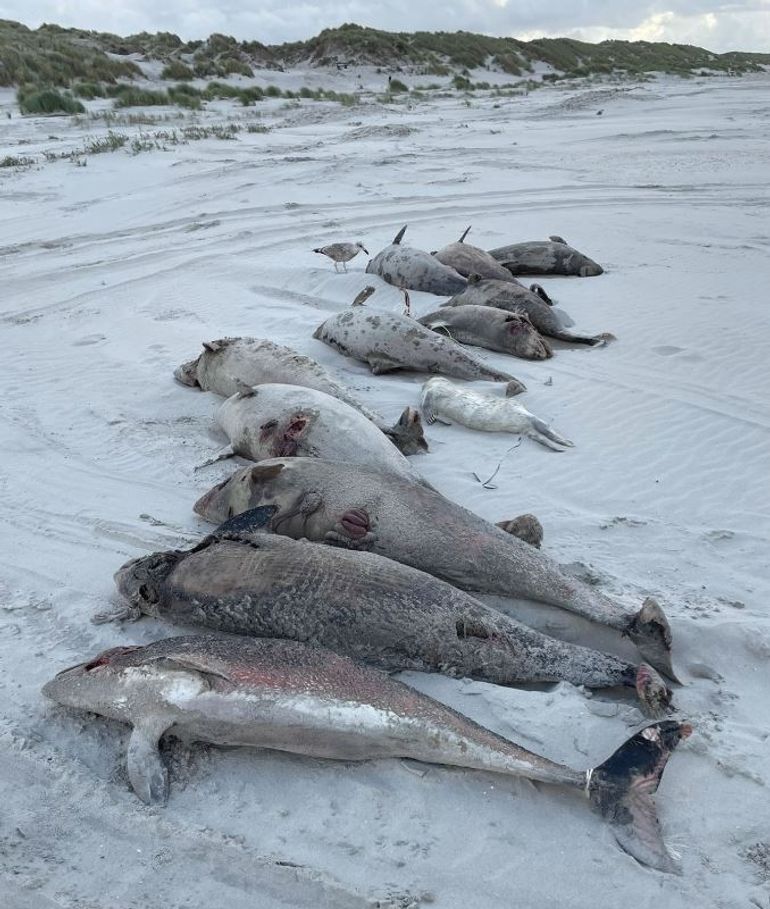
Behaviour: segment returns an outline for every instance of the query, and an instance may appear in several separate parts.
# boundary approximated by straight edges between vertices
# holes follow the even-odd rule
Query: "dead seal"
[[[180,383],[227,397],[237,393],[245,386],[252,387],[268,383],[294,385],[324,392],[355,408],[370,420],[395,443],[403,454],[413,454],[427,449],[421,423],[410,418],[408,408],[394,426],[389,426],[383,417],[368,408],[356,398],[352,391],[339,382],[323,367],[311,358],[300,354],[290,348],[265,339],[239,337],[203,342],[203,351],[197,358],[178,367],[173,374]]]
[[[466,285],[466,279],[454,269],[443,264],[428,252],[400,245],[406,229],[405,225],[392,242],[367,264],[366,272],[380,276],[388,283],[400,288],[431,293],[444,296],[458,293]]]
[[[524,314],[540,334],[568,342],[599,346],[604,344],[614,336],[606,333],[592,336],[576,333],[564,327],[558,316],[551,307],[541,296],[529,289],[492,279],[483,279],[474,275],[469,278],[468,285],[463,291],[442,305],[441,309],[474,307],[498,309],[510,313]],[[493,317],[497,325],[499,317]]]
[[[552,349],[533,325],[525,312],[510,312],[486,306],[470,305],[445,306],[417,320],[423,325],[458,342],[505,353],[525,359],[536,360],[546,359],[552,356]]]
[[[489,253],[464,241],[471,228],[470,225],[457,242],[448,245],[432,254],[443,264],[455,269],[458,273],[467,278],[473,273],[485,278],[492,278],[512,283],[519,283],[516,278]]]
[[[147,804],[164,805],[168,800],[169,774],[158,749],[161,738],[170,731],[182,740],[255,747],[327,759],[355,760],[403,758],[539,780],[585,793],[592,809],[608,822],[620,846],[643,864],[668,872],[677,868],[662,839],[653,798],[671,751],[692,732],[690,725],[671,720],[655,723],[636,733],[599,766],[586,770],[573,770],[514,744],[453,710],[381,672],[320,648],[283,640],[256,640],[232,637],[186,636],[161,640],[143,647],[115,647],[84,663],[62,671],[43,687],[44,695],[61,705],[104,716],[132,726],[127,757],[128,776],[134,792]]]
[[[230,444],[216,459],[236,455],[256,461],[279,456],[304,457],[323,457],[373,465],[408,476],[413,476],[411,464],[372,423],[353,407],[321,391],[299,386],[274,383],[268,383],[253,387],[244,386],[242,390],[226,399],[217,410],[215,417],[218,424],[229,438]],[[407,408],[402,416],[403,426],[394,430],[398,435],[423,441],[417,450],[428,450],[422,432],[420,414],[413,408]]]
[[[422,415],[429,425],[437,421],[448,424],[455,422],[477,431],[518,433],[525,436],[552,450],[561,451],[565,448],[574,447],[574,443],[560,435],[518,402],[506,397],[497,397],[457,386],[444,377],[433,377],[424,382],[421,398]]]
[[[355,305],[330,317],[315,330],[313,337],[331,346],[344,355],[366,362],[374,375],[403,370],[444,374],[464,379],[515,382],[525,391],[525,386],[509,374],[490,367],[453,341],[434,332],[408,316],[372,310],[362,305]]]
[[[184,625],[198,625],[217,631],[261,637],[280,637],[319,645],[390,671],[413,670],[470,678],[503,685],[564,681],[592,688],[623,686],[636,689],[643,712],[658,718],[670,704],[670,692],[651,667],[638,667],[605,653],[565,643],[528,628],[444,582],[415,569],[377,555],[324,546],[263,532],[277,509],[263,506],[228,521],[192,550],[159,552],[127,562],[115,575],[116,585],[128,606],[108,618],[134,620],[142,614]]]
[[[372,551],[434,575],[464,590],[532,600],[557,606],[614,629],[634,642],[646,661],[673,678],[670,626],[662,608],[650,597],[636,613],[570,574],[548,556],[434,491],[394,474],[320,459],[278,458],[239,471],[200,498],[193,509],[205,519],[217,524],[233,515],[261,505],[279,506],[271,525],[275,531],[288,536]]]
[[[587,277],[601,275],[604,269],[591,259],[570,246],[560,237],[553,236],[546,241],[532,241],[513,244],[490,250],[490,255],[514,275],[554,275]]]

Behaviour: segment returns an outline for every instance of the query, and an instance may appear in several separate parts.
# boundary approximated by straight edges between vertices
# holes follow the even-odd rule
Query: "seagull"
[[[334,263],[335,271],[339,271],[338,267],[338,263],[342,263],[344,272],[347,272],[346,262],[351,260],[361,251],[369,254],[361,241],[354,243],[336,243],[314,249],[313,252],[325,255],[331,259]]]

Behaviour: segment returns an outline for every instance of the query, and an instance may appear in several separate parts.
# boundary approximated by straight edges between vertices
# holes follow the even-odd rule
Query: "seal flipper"
[[[172,724],[168,718],[158,716],[145,718],[134,726],[129,742],[127,756],[127,765],[129,780],[134,791],[145,804],[162,806],[166,804],[168,797],[168,772],[161,758],[158,748],[159,740]]]
[[[564,448],[574,447],[574,443],[561,436],[553,430],[543,421],[535,417],[532,420],[532,428],[527,434],[534,440],[553,450],[560,451]]]
[[[384,354],[378,353],[373,353],[367,356],[366,360],[372,373],[377,375],[402,369],[403,365],[398,361]]]
[[[228,459],[236,455],[232,445],[228,444],[219,451],[216,456],[195,467],[193,471],[197,471],[214,464],[222,460]]]
[[[672,637],[669,623],[660,605],[653,599],[648,597],[644,602],[639,612],[633,619],[630,627],[626,633],[636,646],[641,654],[650,665],[667,676],[675,682],[679,682],[674,672],[671,659],[671,649]]]
[[[609,823],[620,846],[641,863],[661,871],[673,872],[678,869],[663,840],[653,799],[668,759],[680,741],[691,734],[692,727],[672,720],[649,726],[632,737],[599,766],[588,773],[587,791],[592,808]]]
[[[404,455],[411,455],[428,451],[429,447],[424,435],[421,417],[418,411],[411,407],[407,407],[393,427],[384,430],[385,434]]]

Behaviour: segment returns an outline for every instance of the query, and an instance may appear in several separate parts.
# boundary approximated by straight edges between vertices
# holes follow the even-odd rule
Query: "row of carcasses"
[[[128,773],[134,790],[148,803],[165,802],[168,780],[156,746],[166,730],[209,742],[246,744],[342,759],[397,756],[512,774],[585,788],[594,808],[612,823],[619,842],[641,861],[666,870],[671,867],[650,799],[669,754],[690,728],[671,719],[647,727],[596,769],[578,772],[514,745],[378,671],[414,669],[508,685],[564,680],[591,688],[624,686],[636,692],[642,712],[657,719],[670,709],[670,690],[652,667],[545,636],[475,599],[471,591],[518,597],[563,607],[630,638],[647,661],[671,676],[669,625],[660,606],[649,598],[635,613],[567,573],[539,549],[539,523],[530,515],[494,526],[446,498],[416,473],[401,452],[425,447],[419,415],[410,407],[392,429],[317,363],[271,341],[240,338],[206,343],[202,355],[176,370],[178,380],[227,397],[217,415],[235,453],[255,461],[206,493],[194,506],[199,515],[221,525],[191,550],[160,552],[130,561],[115,574],[125,605],[116,618],[150,616],[218,632],[156,642],[144,648],[120,647],[56,676],[44,689],[55,700],[132,723]],[[322,324],[314,335],[353,356],[367,347],[373,372],[402,368],[512,381],[507,375],[482,375],[490,369],[453,343],[426,330],[399,347],[399,335],[416,325],[410,318],[353,307]],[[641,780],[654,781],[642,793]]]

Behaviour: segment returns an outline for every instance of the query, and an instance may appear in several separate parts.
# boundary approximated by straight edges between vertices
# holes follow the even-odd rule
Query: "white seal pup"
[[[466,284],[466,279],[454,269],[444,265],[430,253],[401,245],[401,241],[406,230],[405,225],[391,243],[369,262],[366,268],[366,273],[379,275],[388,283],[400,288],[426,292],[444,296],[450,296],[461,291]]]
[[[490,432],[506,432],[524,435],[555,451],[561,451],[566,447],[573,447],[574,443],[562,437],[519,403],[508,398],[501,398],[460,387],[442,377],[432,377],[423,384],[421,404],[424,419],[431,425],[437,420],[444,423],[457,422],[471,429]]]
[[[315,330],[313,337],[326,343],[345,355],[366,362],[373,374],[377,375],[398,370],[407,370],[443,374],[463,379],[516,382],[523,392],[525,386],[511,375],[488,366],[451,339],[439,335],[408,316],[371,310],[361,305],[355,305],[330,317]]]
[[[560,237],[553,236],[546,241],[532,241],[513,244],[490,250],[490,255],[514,275],[555,275],[587,277],[601,275],[604,269],[597,263],[569,245]]]
[[[278,458],[243,469],[202,496],[194,506],[196,513],[215,523],[259,505],[277,505],[280,509],[271,523],[275,531],[288,536],[372,551],[437,576],[465,590],[521,598],[557,606],[614,629],[633,640],[646,661],[675,680],[671,660],[671,630],[664,612],[656,601],[647,597],[638,612],[578,578],[547,555],[433,490],[390,472],[314,458]]]
[[[256,461],[279,456],[303,457],[321,457],[379,467],[414,479],[415,475],[409,462],[371,422],[349,405],[323,392],[303,387],[276,383],[247,388],[226,399],[216,411],[216,421],[229,438],[230,444],[216,460],[235,454]],[[419,414],[410,408],[404,418],[419,421]]]
[[[174,377],[181,383],[228,397],[245,388],[268,383],[275,383],[305,387],[326,393],[357,409],[390,438],[403,454],[414,454],[428,449],[420,421],[412,419],[413,414],[408,407],[394,426],[389,426],[382,416],[369,409],[355,397],[352,391],[339,382],[323,367],[311,358],[300,354],[291,348],[263,339],[240,337],[203,342],[203,352],[194,360],[185,363],[174,371]]]
[[[509,354],[523,359],[538,360],[546,359],[552,356],[552,349],[533,325],[525,312],[510,312],[485,306],[467,305],[446,306],[419,319],[421,324],[458,342]]]
[[[455,269],[459,273],[467,278],[472,274],[477,274],[485,278],[492,278],[512,283],[519,283],[516,278],[489,253],[479,248],[464,242],[467,235],[471,229],[470,225],[457,242],[448,245],[437,251],[432,253],[441,263]]]
[[[339,272],[338,265],[340,262],[343,266],[343,270],[347,273],[347,268],[346,263],[356,257],[361,250],[367,255],[370,255],[361,241],[353,243],[349,242],[340,242],[327,245],[313,250],[314,253],[325,255],[334,263],[335,271]]]
[[[469,277],[467,288],[442,305],[441,309],[456,307],[476,306],[503,310],[508,312],[525,314],[540,334],[567,342],[585,344],[591,346],[601,346],[615,337],[611,334],[585,335],[571,331],[563,326],[559,317],[541,295],[530,289],[493,279],[483,279],[476,275]]]
[[[669,873],[677,868],[662,839],[653,797],[670,754],[693,731],[689,724],[668,720],[649,725],[631,737],[603,763],[587,770],[575,770],[527,750],[488,730],[463,715],[379,671],[321,648],[290,641],[187,635],[140,646],[117,647],[59,673],[43,687],[43,694],[59,704],[117,720],[132,727],[127,756],[128,778],[135,793],[147,804],[164,805],[168,800],[169,774],[159,751],[159,741],[169,731],[183,740],[261,748],[320,758],[358,761],[371,759],[404,758],[538,780],[585,793],[591,808],[608,822],[620,846],[642,863]]]

